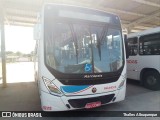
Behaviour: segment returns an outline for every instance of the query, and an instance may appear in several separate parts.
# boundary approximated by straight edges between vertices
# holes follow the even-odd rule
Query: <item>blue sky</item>
[[[29,53],[34,50],[35,42],[36,42],[33,38],[33,28],[31,27],[26,27],[16,26],[12,26],[6,25],[5,28],[5,33],[6,47],[6,51],[11,51],[15,52],[19,51],[23,53],[27,53],[25,54]]]

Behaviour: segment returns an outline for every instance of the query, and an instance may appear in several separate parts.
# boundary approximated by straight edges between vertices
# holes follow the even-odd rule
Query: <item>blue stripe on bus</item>
[[[85,89],[89,87],[91,85],[84,85],[82,86],[61,86],[61,90],[66,93],[71,93],[80,91]]]

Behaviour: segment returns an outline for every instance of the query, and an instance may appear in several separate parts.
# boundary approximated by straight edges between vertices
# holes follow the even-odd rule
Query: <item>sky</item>
[[[17,51],[27,54],[34,50],[35,42],[36,42],[33,38],[33,28],[31,27],[26,27],[16,26],[12,26],[6,25],[5,28],[5,37],[6,51],[10,51],[17,52]]]

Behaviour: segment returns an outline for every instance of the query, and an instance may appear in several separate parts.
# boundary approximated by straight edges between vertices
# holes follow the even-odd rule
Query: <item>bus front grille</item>
[[[102,103],[100,104],[104,104],[108,103],[114,98],[115,94],[111,94],[109,95],[101,96],[89,98],[74,99],[72,99],[68,100],[69,104],[74,108],[84,108],[87,103],[90,103],[99,101]]]

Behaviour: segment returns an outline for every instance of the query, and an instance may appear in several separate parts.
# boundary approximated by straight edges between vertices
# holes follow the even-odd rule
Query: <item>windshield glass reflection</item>
[[[63,73],[97,73],[112,72],[116,71],[122,67],[123,60],[122,57],[122,43],[121,34],[120,30],[116,29],[112,29],[104,25],[105,26],[90,25],[84,24],[86,25],[78,24],[77,24],[55,23],[51,26],[48,26],[46,31],[45,40],[46,63],[51,67],[56,70]]]

